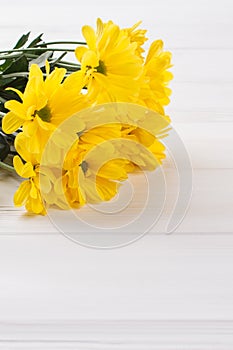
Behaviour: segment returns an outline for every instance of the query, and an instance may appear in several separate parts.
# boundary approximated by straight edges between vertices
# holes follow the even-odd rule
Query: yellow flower
[[[86,203],[97,203],[101,201],[107,201],[114,197],[118,190],[120,183],[128,178],[128,173],[139,169],[152,170],[157,167],[165,156],[164,152],[166,147],[150,132],[139,127],[122,125],[120,124],[112,124],[96,127],[81,134],[78,140],[68,153],[64,165],[66,172],[63,181],[63,188],[70,206],[79,207]],[[159,127],[161,133],[168,123],[160,121],[161,127]]]
[[[62,68],[57,68],[51,73],[49,73],[49,66],[47,63],[47,75],[45,79],[43,78],[43,74],[38,65],[34,64],[30,67],[29,79],[27,85],[23,94],[19,91],[15,89],[22,101],[11,100],[6,102],[5,107],[10,111],[3,117],[3,124],[2,124],[4,132],[9,133],[16,131],[19,127],[23,126],[23,130],[25,134],[31,137],[31,152],[37,152],[41,149],[43,144],[42,140],[45,139],[45,135],[50,133],[55,130],[58,125],[65,119],[85,106],[83,96],[77,94],[77,91],[66,88],[66,83],[68,87],[69,85],[67,81],[64,85],[62,82],[65,76],[66,70]]]
[[[145,63],[144,68],[144,82],[142,85],[140,92],[139,103],[144,105],[151,109],[156,111],[164,116],[164,106],[168,105],[170,101],[169,97],[171,93],[171,91],[167,86],[169,82],[173,77],[172,73],[167,70],[171,67],[171,52],[163,52],[163,43],[160,39],[152,43],[149,50]]]
[[[77,164],[65,172],[64,168],[61,176],[54,177],[53,187],[48,196],[43,190],[43,199],[45,199],[47,203],[54,204],[63,209],[78,208],[88,203],[98,203],[102,201],[108,201],[116,195],[121,181],[127,179],[126,162],[125,160],[117,159],[111,160],[103,164],[97,172],[96,169],[96,165],[98,168],[99,163],[99,159],[94,159],[92,157],[87,160],[89,161],[84,160],[79,164]],[[59,173],[59,169],[57,169]]]
[[[121,137],[121,124],[110,124],[93,128],[80,134],[79,138],[72,146],[66,156],[63,166],[66,172],[62,180],[60,178],[60,186],[62,185],[68,202],[71,207],[78,207],[88,203],[95,203],[106,200],[109,200],[116,195],[119,183],[127,178],[127,166],[129,166],[129,161],[123,160],[117,158],[117,148],[112,145],[111,140],[117,139]],[[57,194],[61,193],[61,187],[58,187]]]
[[[113,198],[117,194],[120,183],[128,178],[126,168],[125,166],[127,162],[126,160],[116,159],[111,160],[105,163],[96,172],[96,166],[98,167],[99,163],[99,159],[95,159],[84,160],[80,165],[77,165],[68,171],[64,177],[66,180],[65,184],[63,183],[65,190],[66,199],[71,207],[78,207],[83,205],[86,203],[98,203],[102,201],[107,201]]]
[[[26,209],[31,212],[38,214],[44,214],[46,213],[44,205],[41,196],[39,186],[39,179],[38,172],[31,162],[27,162],[24,164],[19,156],[15,156],[13,161],[15,169],[19,176],[26,178],[30,178],[22,182],[19,187],[15,193],[14,198],[14,202],[15,206],[21,206],[25,205]]]
[[[15,142],[15,149],[21,157],[21,159],[18,155],[14,157],[13,161],[14,167],[18,175],[22,177],[28,179],[21,183],[14,196],[14,205],[19,206],[25,205],[26,209],[30,212],[38,214],[46,214],[46,210],[45,208],[47,204],[53,204],[52,187],[55,180],[55,176],[53,176],[52,172],[47,169],[44,169],[40,166],[37,154],[31,153],[28,147],[29,138],[22,132],[17,135]],[[43,189],[43,193],[47,195],[46,200],[44,202],[45,196],[41,196],[41,185]],[[25,163],[21,160],[23,159]]]
[[[157,168],[162,162],[165,157],[165,147],[158,138],[146,130],[139,127],[129,126],[124,126],[122,129],[122,136],[125,140],[122,147],[122,153],[126,155],[127,159],[130,161],[127,172],[133,172],[141,170],[153,170]],[[132,141],[127,144],[127,140]]]
[[[73,73],[79,82],[81,77],[83,77],[86,88],[87,86],[89,98],[97,103],[102,103],[112,101],[133,102],[137,98],[140,84],[139,79],[142,72],[142,62],[136,51],[139,45],[135,42],[131,42],[128,32],[120,29],[117,25],[110,21],[105,24],[98,18],[96,32],[92,27],[85,25],[82,29],[82,31],[87,43],[87,47],[83,46],[77,47],[75,53],[77,58],[81,63],[81,71]]]
[[[126,28],[125,30],[127,33],[130,39],[130,42],[135,42],[137,43],[137,47],[136,52],[140,58],[143,58],[142,55],[145,50],[142,47],[144,43],[149,39],[145,37],[147,30],[141,29],[137,29],[137,28],[141,23],[141,21],[139,21],[131,27],[130,28]]]

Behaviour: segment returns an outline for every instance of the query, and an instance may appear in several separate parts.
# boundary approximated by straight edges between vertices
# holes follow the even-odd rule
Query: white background
[[[13,208],[12,196],[18,184],[18,179],[1,173],[0,184],[0,349],[7,349],[160,349],[222,349],[233,349],[233,215],[233,67],[233,2],[229,0],[186,0],[96,1],[44,1],[1,1],[0,40],[0,49],[11,48],[21,34],[31,31],[32,37],[43,32],[45,40],[80,40],[82,24],[94,25],[97,17],[107,20],[111,19],[121,26],[129,26],[141,19],[151,41],[162,37],[166,48],[172,51],[174,80],[172,84],[173,93],[171,104],[167,110],[190,155],[193,165],[194,181],[193,194],[188,213],[173,235],[167,235],[162,232],[169,215],[169,194],[173,193],[175,185],[169,163],[165,163],[164,168],[171,182],[168,192],[167,210],[163,214],[160,226],[137,242],[124,248],[108,251],[88,249],[73,243],[57,232],[47,217],[25,216],[23,210]],[[139,193],[143,190],[138,186]]]

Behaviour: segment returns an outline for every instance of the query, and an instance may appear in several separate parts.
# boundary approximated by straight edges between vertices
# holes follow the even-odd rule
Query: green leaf
[[[42,39],[42,37],[43,33],[42,33],[32,41],[28,46],[28,48],[30,48],[34,47],[41,42],[43,42]]]
[[[4,90],[2,91],[0,90],[1,97],[3,101],[1,102],[7,102],[5,101],[13,99],[15,100],[19,100],[20,102],[20,99],[18,95],[13,91],[9,90]],[[13,87],[12,85],[11,87]]]
[[[19,77],[15,78],[10,84],[9,87],[12,87],[17,89],[21,91],[22,92],[24,92],[26,85],[28,81],[29,80],[25,77]]]
[[[6,139],[2,133],[0,133],[0,160],[2,161],[6,158],[10,151],[10,147]]]
[[[9,86],[14,79],[15,78],[10,77],[12,78],[3,78],[0,74],[0,90],[1,92],[1,88],[5,89],[5,87]],[[0,91],[0,95],[1,97],[1,93]]]
[[[43,43],[42,43],[34,48],[36,49],[34,50],[33,51],[33,47],[28,49],[30,49],[30,52],[25,52],[25,54],[28,58],[28,56],[32,56],[33,55],[38,57],[39,56],[43,53],[47,51],[47,46]],[[37,48],[43,49],[45,50],[37,50]]]
[[[10,59],[6,59],[4,63],[1,65],[0,66],[0,71],[3,71],[9,67],[11,63],[11,60]]]
[[[18,49],[22,47],[28,40],[30,33],[29,31],[27,34],[23,34],[16,44],[13,49]]]
[[[45,65],[46,60],[47,60],[52,57],[52,53],[51,51],[49,52],[45,52],[38,57],[34,59],[29,62],[29,68],[32,64],[36,64],[40,67],[44,67]]]
[[[60,61],[61,63],[61,59],[62,60],[65,55],[66,57],[67,52],[63,52],[59,57],[54,59],[50,61],[50,67],[54,67],[58,64],[59,64]]]
[[[12,62],[4,71],[3,74],[7,75],[8,74],[19,72],[27,72],[28,70],[28,61],[25,55],[23,53],[20,57],[13,61]]]
[[[6,111],[3,104],[0,102],[0,112],[4,112],[5,114]]]

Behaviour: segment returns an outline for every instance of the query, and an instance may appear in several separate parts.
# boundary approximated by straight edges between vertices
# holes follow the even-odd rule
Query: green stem
[[[76,63],[63,60],[62,59],[62,63],[68,65],[72,66],[73,67],[80,68],[81,66],[81,65],[77,63],[76,65]]]
[[[44,45],[52,45],[61,44],[65,44],[70,45],[68,44],[77,45],[87,45],[86,42],[72,41],[54,41],[52,42],[46,42],[42,44]],[[34,47],[41,45],[41,44],[38,44]]]
[[[12,54],[6,55],[6,54],[1,57],[0,55],[0,61],[3,60],[10,58],[16,58],[20,56],[20,53],[15,53],[17,54]]]
[[[0,61],[3,60],[9,59],[13,59],[21,56],[22,54],[22,52],[16,52],[18,53],[8,54],[10,55],[3,54],[3,56],[0,56]],[[28,53],[26,54],[27,58],[37,58],[38,56],[38,55],[30,53]],[[49,49],[48,51],[50,51]]]
[[[0,101],[1,103],[5,103],[6,102],[6,98],[5,100],[4,98],[0,96]]]
[[[81,66],[80,65],[74,66],[66,64],[62,62],[59,62],[55,65],[58,67],[65,68],[69,71],[74,71],[74,72],[81,69]]]
[[[6,50],[0,51],[0,54],[9,53],[25,52],[42,51],[58,51],[63,52],[65,51],[70,52],[74,52],[74,49],[66,49],[58,48],[54,48],[48,49],[50,48],[43,48],[35,47],[33,48],[16,49],[8,50]],[[4,59],[6,57],[4,57],[0,59]]]
[[[19,73],[2,74],[0,74],[0,78],[1,77],[4,79],[15,77],[27,77],[29,76],[29,72],[17,72]],[[55,65],[58,67],[67,68],[67,70],[74,71],[80,70],[81,68],[80,66],[74,67],[73,67],[69,65],[64,64],[61,62],[59,62]],[[4,102],[5,104],[6,100],[1,98],[1,95],[0,97],[0,101],[2,100],[3,104]],[[43,76],[45,77],[48,75],[45,73],[43,73]],[[65,75],[68,76],[69,74],[69,73]]]
[[[4,74],[2,75],[0,74],[1,77],[5,79],[5,78],[18,77],[28,77],[29,73],[30,72],[19,72],[17,73]]]
[[[12,171],[10,172],[15,172],[15,171],[14,167],[1,161],[0,162],[0,168],[4,169],[5,170]]]
[[[60,61],[61,61],[63,57],[68,53],[66,52],[63,53],[57,58],[53,61],[52,62],[53,65],[55,65]]]

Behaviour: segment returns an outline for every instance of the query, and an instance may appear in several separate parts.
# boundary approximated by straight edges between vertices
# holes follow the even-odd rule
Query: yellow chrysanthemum
[[[80,134],[79,138],[71,147],[65,159],[63,166],[66,172],[60,182],[63,186],[64,193],[70,206],[78,207],[87,203],[95,203],[106,200],[109,200],[116,195],[120,182],[127,178],[127,171],[130,163],[125,159],[117,159],[117,149],[111,144],[111,140],[115,140],[121,137],[121,124],[111,124],[93,128]]]
[[[67,172],[64,177],[67,181],[63,184],[65,191],[66,199],[71,207],[78,207],[83,205],[86,203],[98,203],[102,201],[107,201],[113,198],[117,193],[121,181],[126,180],[128,176],[125,167],[125,160],[115,159],[105,163],[96,174],[95,168],[95,164],[89,160],[89,162],[83,161],[79,166],[77,165],[68,171]]]
[[[139,104],[142,104],[153,110],[154,110],[163,115],[164,115],[164,106],[168,105],[170,101],[169,97],[171,93],[171,91],[167,86],[169,82],[173,77],[172,73],[167,70],[172,66],[171,61],[171,52],[163,52],[163,43],[160,39],[152,43],[149,50],[144,66],[143,83],[140,91]]]
[[[121,138],[121,124],[108,124],[106,125],[102,125],[98,127],[91,128],[90,130],[83,130],[80,134],[76,142],[72,146],[67,154],[63,165],[64,169],[68,170],[72,168],[77,165],[80,165],[88,152],[102,143],[108,140]]]
[[[137,43],[137,47],[136,51],[139,57],[142,58],[144,57],[142,55],[145,50],[141,47],[145,44],[144,43],[149,39],[145,37],[147,30],[142,29],[138,29],[137,30],[138,26],[143,22],[139,21],[131,27],[130,28],[126,28],[125,30],[128,35],[130,39],[130,42],[134,43],[135,42]]]
[[[14,167],[18,175],[28,179],[21,183],[14,196],[14,202],[16,206],[21,206],[25,205],[27,211],[37,214],[45,214],[47,206],[54,204],[59,201],[59,196],[55,196],[53,188],[56,181],[56,170],[54,173],[52,168],[41,167],[40,162],[40,156],[38,160],[38,155],[30,152],[28,145],[30,144],[30,138],[26,136],[24,132],[20,132],[15,139],[15,146],[16,150],[21,157],[15,156],[13,160]]]
[[[15,156],[13,161],[15,169],[19,176],[23,177],[28,179],[22,182],[16,192],[14,196],[14,202],[15,206],[21,206],[25,205],[26,209],[31,212],[38,214],[45,214],[45,210],[41,196],[39,188],[39,179],[38,172],[35,166],[30,162],[23,163],[19,156]]]
[[[120,183],[128,178],[128,173],[139,169],[152,170],[157,167],[165,156],[164,152],[165,148],[163,144],[153,135],[149,132],[140,128],[133,126],[123,126],[119,123],[106,125],[94,128],[82,134],[78,140],[68,153],[63,167],[67,169],[66,173],[63,177],[63,186],[66,197],[71,206],[80,206],[86,203],[96,203],[109,200],[116,195]],[[168,123],[164,122],[165,126]]]
[[[85,104],[82,95],[78,95],[76,89],[73,90],[66,88],[66,84],[69,85],[68,82],[62,83],[65,76],[66,70],[62,68],[56,68],[53,72],[49,74],[49,67],[47,63],[47,75],[45,79],[43,78],[43,74],[38,65],[34,64],[30,67],[29,79],[27,85],[23,94],[19,91],[15,89],[22,101],[22,102],[11,100],[6,102],[5,107],[10,111],[4,116],[2,126],[5,133],[12,133],[22,126],[25,134],[31,137],[32,144],[31,147],[31,152],[38,152],[43,144],[42,140],[45,138],[46,133],[54,131],[59,124],[68,117],[79,110],[85,107]]]
[[[122,129],[122,135],[126,140],[130,140],[134,142],[144,146],[145,150],[139,149],[142,151],[138,154],[135,153],[132,157],[131,155],[132,162],[136,168],[132,168],[132,170],[137,170],[139,165],[143,169],[150,170],[154,169],[161,164],[163,159],[165,158],[165,147],[157,137],[148,131],[139,127],[129,126],[123,126]],[[148,158],[148,154],[146,149],[153,154],[153,157]],[[136,145],[135,148],[136,150]]]
[[[83,46],[77,47],[75,53],[77,58],[81,63],[81,71],[74,73],[73,77],[80,81],[81,76],[84,80],[84,86],[87,86],[89,98],[96,103],[102,103],[112,101],[133,102],[137,98],[140,84],[139,79],[142,72],[142,67],[141,60],[136,51],[138,47],[137,42],[131,42],[128,32],[120,29],[117,25],[110,21],[105,24],[98,18],[96,31],[91,27],[86,25],[82,29],[83,35],[87,43],[87,47]]]

